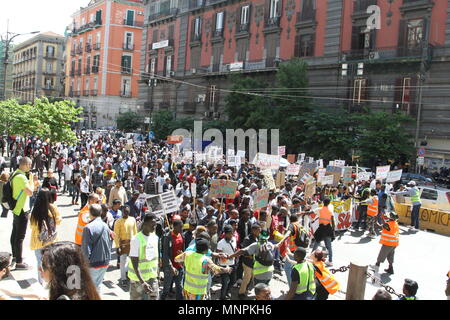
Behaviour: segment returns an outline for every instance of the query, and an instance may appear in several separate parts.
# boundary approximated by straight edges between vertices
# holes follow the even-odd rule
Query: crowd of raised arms
[[[30,180],[29,208],[32,233],[31,248],[37,254],[39,282],[49,288],[49,299],[100,299],[99,289],[109,265],[113,263],[113,253],[117,253],[117,265],[120,270],[119,286],[129,289],[131,299],[166,299],[174,293],[177,300],[199,300],[212,299],[211,287],[217,282],[221,283],[220,300],[230,299],[233,287],[237,287],[239,300],[249,299],[249,291],[254,288],[256,300],[270,300],[274,275],[279,274],[287,289],[281,299],[324,300],[340,290],[340,285],[328,268],[333,266],[332,242],[335,238],[335,222],[329,202],[354,199],[360,211],[359,219],[351,228],[368,229],[369,237],[381,236],[382,247],[375,268],[387,258],[389,262],[387,272],[393,273],[392,261],[395,248],[398,244],[397,220],[390,193],[405,186],[385,184],[372,178],[367,181],[358,181],[355,173],[346,184],[341,180],[333,186],[317,186],[312,195],[305,197],[305,185],[298,176],[287,176],[278,187],[270,190],[267,203],[264,207],[255,209],[255,195],[257,191],[269,188],[261,169],[245,160],[240,167],[228,167],[226,161],[198,162],[173,152],[173,145],[142,139],[133,143],[110,133],[105,135],[79,134],[80,141],[75,147],[64,144],[51,145],[38,139],[18,139],[3,141],[2,145],[9,144],[10,172],[25,172],[24,185]],[[80,208],[73,242],[58,242],[62,235],[57,233],[61,217],[56,205],[58,192],[71,196],[71,204]],[[0,278],[6,276],[10,267],[15,263],[17,269],[30,267],[22,260],[20,231],[25,223],[18,221],[11,240],[12,254],[0,253]],[[171,212],[156,212],[147,198],[172,191],[178,200],[177,208]],[[210,185],[217,179],[237,182],[234,198],[215,198],[210,196]],[[80,267],[81,287],[67,288],[67,267],[73,265]],[[403,289],[404,299],[414,299],[418,287],[417,282],[407,279]],[[392,299],[386,291],[380,290],[373,299]],[[26,210],[23,204],[24,209],[14,210],[14,224]],[[315,216],[319,217],[319,227],[313,230],[311,223]],[[1,178],[4,185],[11,176],[4,171]],[[14,294],[0,290],[0,299]],[[317,180],[317,170],[312,176]],[[9,211],[4,208],[3,217]]]

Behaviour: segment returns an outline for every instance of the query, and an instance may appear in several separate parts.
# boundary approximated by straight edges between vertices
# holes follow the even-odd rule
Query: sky
[[[63,35],[66,27],[72,22],[71,15],[81,7],[86,7],[91,0],[0,0],[0,35],[6,36],[7,24],[9,18],[9,31],[15,33],[26,33],[34,31],[46,32],[51,31]],[[34,36],[35,35],[23,35],[14,39],[14,43],[18,44]]]

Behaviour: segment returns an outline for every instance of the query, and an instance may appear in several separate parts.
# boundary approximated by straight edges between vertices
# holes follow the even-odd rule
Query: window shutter
[[[352,28],[352,32],[351,49],[354,50],[359,50],[359,43],[360,27],[354,26]]]
[[[158,42],[158,34],[159,30],[158,29],[154,29],[156,30],[153,30],[153,34],[152,43],[154,43]]]
[[[163,72],[164,76],[168,76],[167,73],[167,56],[164,56],[164,65]]]
[[[270,16],[271,0],[266,0],[265,4],[265,8],[264,13],[266,23],[269,20]]]
[[[216,12],[213,16],[213,29],[215,33],[217,30],[217,18],[218,12]]]
[[[399,32],[398,47],[398,54],[401,56],[405,56],[403,55],[407,52],[406,48],[407,36],[407,20],[403,19],[404,20],[400,20]]]
[[[252,4],[249,4],[248,8],[247,23],[249,27],[248,26],[248,31],[250,31],[251,16],[252,10]]]
[[[225,30],[226,20],[226,11],[223,11],[222,24],[222,26],[221,26],[223,30]]]
[[[170,25],[168,31],[168,38],[169,40],[173,40],[174,38],[174,25]]]

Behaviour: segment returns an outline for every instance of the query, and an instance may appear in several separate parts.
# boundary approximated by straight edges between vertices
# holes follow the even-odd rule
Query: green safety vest
[[[416,300],[416,297],[404,297],[405,300]]]
[[[184,262],[185,268],[185,272],[184,289],[188,292],[192,294],[199,295],[204,295],[207,293],[208,279],[208,274],[203,274],[202,269],[203,264],[206,259],[205,254],[201,254],[194,251],[186,253]]]
[[[139,262],[138,267],[141,277],[144,281],[148,281],[149,279],[153,279],[158,277],[158,248],[153,248],[154,252],[154,256],[152,260],[147,260],[146,251],[147,243],[142,232],[139,232],[136,236],[140,243],[139,252]],[[128,277],[134,281],[139,281],[130,258],[129,259]]]
[[[255,253],[254,257],[253,274],[254,276],[268,272],[272,272],[274,271],[274,267],[273,265],[269,266],[265,266],[260,263],[256,260],[256,255]],[[257,253],[259,252],[260,246],[259,241],[257,245],[258,245]]]
[[[301,294],[307,291],[308,290],[312,294],[314,295],[316,291],[315,279],[314,272],[314,268],[308,262],[304,262],[302,263],[294,265],[294,269],[298,271],[300,279],[300,281],[297,286],[296,290],[296,294]]]
[[[412,197],[411,195],[411,201],[414,202],[420,202],[420,190],[418,189],[416,189],[415,193]]]
[[[368,188],[366,188],[361,192],[361,196],[367,192],[369,195],[369,199],[370,197],[370,190],[372,189]],[[368,203],[360,203],[361,206],[368,206]]]

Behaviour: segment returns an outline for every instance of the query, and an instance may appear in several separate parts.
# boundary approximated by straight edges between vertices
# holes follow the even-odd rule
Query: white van
[[[450,191],[449,189],[429,187],[427,186],[417,186],[421,192],[421,196],[420,198],[422,203],[422,207],[437,210],[446,211],[450,211]],[[409,196],[404,196],[406,204],[411,204],[411,200]]]

